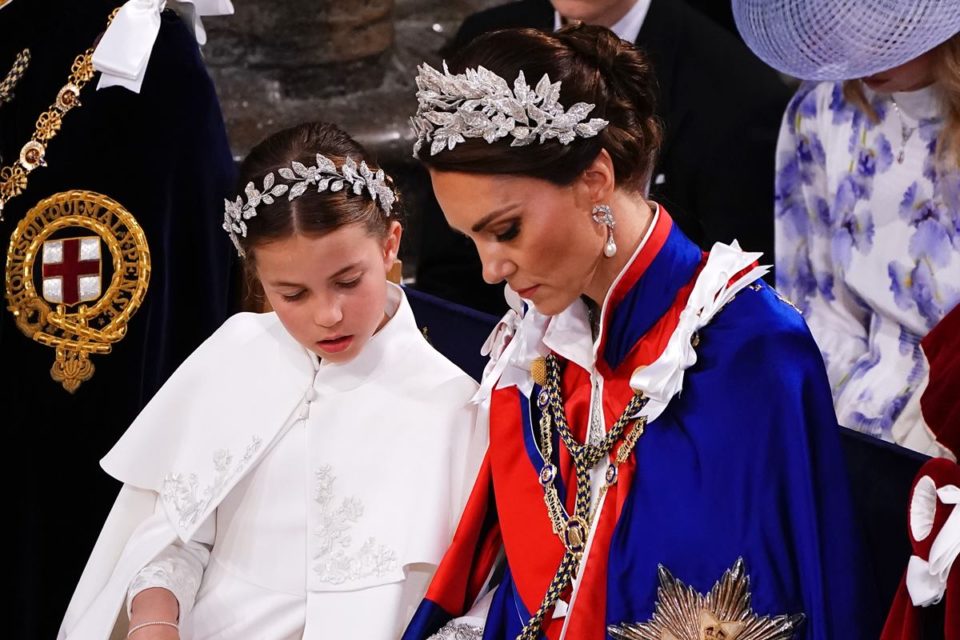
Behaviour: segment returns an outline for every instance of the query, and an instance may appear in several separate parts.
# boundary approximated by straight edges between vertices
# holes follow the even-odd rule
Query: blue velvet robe
[[[648,622],[658,604],[659,566],[704,595],[742,557],[749,577],[752,610],[757,616],[804,615],[795,637],[810,640],[876,638],[884,614],[864,573],[865,566],[854,519],[835,414],[821,356],[799,313],[760,281],[742,290],[699,333],[696,364],[686,370],[682,391],[646,429],[606,498],[582,566],[580,580],[566,616],[546,620],[542,637],[563,637],[580,640],[605,638],[609,624]],[[404,640],[425,638],[470,607],[503,546],[507,563],[486,619],[483,640],[513,640],[539,605],[562,556],[563,546],[551,530],[537,476],[544,463],[536,441],[539,410],[516,386],[497,388],[491,399],[490,448],[459,530]],[[632,371],[658,358],[675,326],[705,257],[662,212],[648,241],[634,257],[607,298],[596,367],[604,379],[603,404],[608,428],[619,417],[633,393],[628,384]],[[591,389],[589,372],[567,361],[561,380],[569,425],[581,442],[586,436]],[[554,462],[561,471],[560,493],[572,513],[574,473],[566,448],[554,441]]]

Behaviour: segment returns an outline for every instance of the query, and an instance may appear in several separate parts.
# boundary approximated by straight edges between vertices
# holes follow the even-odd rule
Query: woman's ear
[[[589,204],[589,208],[598,203],[604,203],[609,201],[616,187],[615,171],[612,159],[607,150],[601,149],[590,165],[583,171],[578,179],[578,195],[585,200],[585,204]]]
[[[403,231],[401,224],[395,220],[389,223],[388,229],[385,237],[383,241],[383,255],[385,270],[387,273],[392,269],[393,265],[397,258]]]

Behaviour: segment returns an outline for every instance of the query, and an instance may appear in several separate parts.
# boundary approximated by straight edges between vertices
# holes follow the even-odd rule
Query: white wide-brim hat
[[[758,57],[781,72],[805,80],[845,80],[866,77],[901,65],[932,49],[960,31],[960,0],[733,0],[733,11],[737,26],[746,43]]]

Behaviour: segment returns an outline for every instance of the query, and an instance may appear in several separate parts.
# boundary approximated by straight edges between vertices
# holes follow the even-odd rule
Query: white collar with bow
[[[535,360],[552,352],[590,371],[594,368],[611,293],[645,246],[657,221],[656,216],[650,229],[627,264],[615,280],[601,307],[601,334],[593,340],[585,303],[579,300],[556,316],[545,316],[530,305],[523,311],[518,298],[509,288],[507,298],[512,307],[496,327],[484,345],[482,353],[491,356],[474,402],[485,402],[495,389],[515,386],[529,398],[535,385],[529,369]],[[732,282],[731,279],[757,261],[762,254],[742,251],[736,241],[730,245],[715,243],[680,316],[680,320],[661,355],[652,363],[633,372],[629,383],[634,392],[643,392],[650,400],[637,417],[644,414],[650,423],[663,412],[672,398],[681,392],[685,370],[696,364],[697,355],[692,343],[692,336],[708,323],[740,291],[770,271],[768,266],[756,266]]]

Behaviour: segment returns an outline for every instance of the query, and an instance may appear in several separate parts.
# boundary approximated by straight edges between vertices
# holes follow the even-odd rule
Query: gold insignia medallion
[[[50,376],[71,393],[92,376],[95,370],[89,354],[106,355],[126,334],[127,324],[144,299],[150,279],[150,256],[145,234],[131,213],[108,196],[88,191],[70,191],[56,194],[40,202],[29,211],[13,232],[7,254],[5,277],[7,307],[13,313],[18,329],[35,341],[55,349],[55,359]]]
[[[616,640],[790,640],[803,619],[802,614],[761,617],[753,612],[750,606],[749,579],[741,557],[723,576],[705,596],[678,580],[663,566],[659,567],[658,601],[652,617],[647,623],[625,624],[608,627],[608,633]]]

